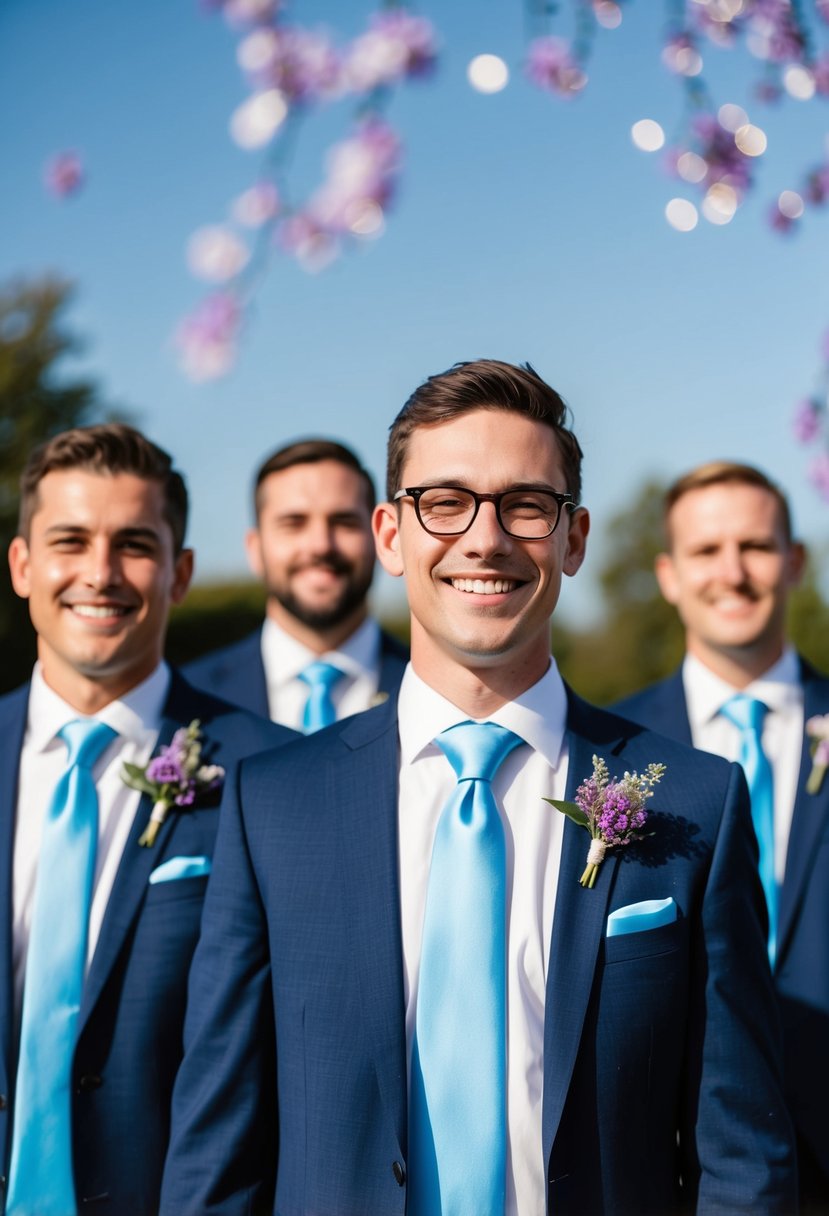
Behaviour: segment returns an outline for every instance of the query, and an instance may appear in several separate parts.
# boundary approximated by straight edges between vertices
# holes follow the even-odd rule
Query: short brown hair
[[[668,548],[671,544],[669,521],[671,511],[681,497],[692,491],[722,484],[743,484],[763,489],[773,496],[778,506],[787,542],[792,542],[793,536],[791,513],[787,498],[778,485],[759,469],[753,466],[731,461],[720,460],[707,462],[693,469],[679,478],[666,490],[663,502],[663,520]]]
[[[171,456],[129,425],[114,423],[75,428],[58,434],[33,450],[21,476],[18,534],[28,541],[32,517],[39,507],[39,483],[51,471],[80,468],[102,474],[128,473],[145,480],[158,482],[162,486],[164,501],[163,515],[171,530],[176,554],[183,549],[188,513],[188,495],[183,477],[173,466]]]
[[[371,476],[353,451],[341,443],[323,438],[311,437],[296,441],[275,451],[265,460],[256,473],[254,485],[254,512],[258,521],[263,504],[262,485],[269,476],[300,464],[307,464],[332,461],[342,464],[356,472],[364,482],[369,514],[373,511],[376,500],[375,487]]]
[[[387,463],[387,495],[390,502],[401,487],[400,481],[410,436],[419,427],[450,420],[471,409],[498,409],[517,412],[549,426],[555,431],[562,457],[567,490],[580,500],[582,450],[573,432],[568,428],[569,410],[560,395],[539,376],[529,363],[518,366],[495,360],[477,360],[457,363],[445,372],[430,377],[414,391],[400,411],[390,429]]]

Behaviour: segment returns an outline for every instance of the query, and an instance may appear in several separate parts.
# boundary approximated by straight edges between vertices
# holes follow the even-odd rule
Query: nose
[[[731,586],[738,586],[743,584],[746,580],[745,562],[739,545],[735,544],[724,545],[719,554],[718,574],[721,580]]]
[[[108,540],[102,539],[99,543],[90,546],[88,553],[89,560],[85,574],[85,580],[92,589],[100,592],[121,582],[122,576],[120,560],[117,549]]]
[[[323,555],[332,551],[335,547],[335,531],[333,526],[326,517],[309,521],[305,533],[305,542],[309,551],[317,555]]]
[[[498,554],[505,554],[511,552],[513,541],[500,525],[493,502],[482,502],[471,526],[461,537],[467,556],[489,557]]]

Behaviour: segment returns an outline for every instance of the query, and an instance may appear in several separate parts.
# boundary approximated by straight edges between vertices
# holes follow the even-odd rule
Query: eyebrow
[[[448,477],[444,479],[427,479],[419,483],[419,488],[439,488],[472,490],[471,486],[465,479]],[[519,492],[523,491],[553,493],[560,493],[556,489],[547,483],[535,482],[521,482],[511,484],[499,493]]]
[[[157,543],[160,541],[160,534],[156,529],[146,526],[136,526],[118,529],[113,536],[122,539],[138,539],[151,540]],[[44,532],[47,537],[54,534],[68,535],[82,537],[90,535],[90,529],[81,525],[68,523],[64,524],[58,523],[48,527]]]

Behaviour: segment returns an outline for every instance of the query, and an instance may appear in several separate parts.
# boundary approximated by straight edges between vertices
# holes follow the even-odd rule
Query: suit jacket
[[[191,812],[171,812],[150,849],[137,845],[152,808],[151,799],[142,795],[118,870],[84,986],[73,1065],[72,1100],[74,1171],[79,1211],[99,1201],[101,1211],[124,1216],[157,1212],[162,1168],[168,1140],[170,1097],[180,1058],[188,971],[198,935],[207,876],[148,884],[150,873],[170,857],[212,856],[218,818],[218,795],[199,802]],[[0,1142],[2,1161],[7,1168],[11,1146],[15,1080],[12,945],[12,888],[13,842],[20,749],[25,729],[29,688],[25,686],[0,699],[0,859]],[[174,672],[164,712],[159,744],[168,743],[176,729],[199,717],[205,745],[205,759],[227,767],[239,758],[295,737],[294,733],[196,691]]]
[[[193,685],[261,716],[269,717],[269,709],[266,678],[261,651],[261,629],[238,642],[194,660],[183,668],[184,674]],[[409,656],[407,648],[393,637],[381,630],[380,669],[378,691],[393,696],[397,693]]]
[[[804,734],[796,798],[791,825],[784,878],[780,892],[778,938],[774,980],[783,1021],[786,1094],[795,1125],[823,1179],[810,1179],[810,1186],[822,1192],[823,1202],[829,1208],[829,975],[829,780],[824,782],[818,794],[808,794],[805,788],[811,768],[809,741]],[[666,680],[619,703],[616,711],[646,726],[652,726],[681,741],[691,743],[691,734],[680,670]],[[801,659],[805,719],[829,712],[829,681]]]
[[[245,762],[225,793],[215,865],[192,975],[184,1061],[176,1084],[171,1145],[162,1194],[165,1215],[273,1212],[286,1216],[403,1216],[406,1201],[407,1073],[397,842],[398,738],[395,705],[387,703],[283,749]],[[587,832],[566,820],[546,991],[544,1046],[543,1149],[551,1212],[667,1214],[684,1209],[791,1213],[795,1207],[791,1131],[778,1079],[776,1021],[764,943],[762,893],[751,861],[756,854],[742,770],[647,732],[572,698],[568,720],[569,798],[601,754],[614,775],[660,760],[669,765],[651,818],[653,837],[607,855],[592,891],[578,885],[589,843]],[[677,921],[649,931],[606,938],[607,916],[615,908],[671,895],[677,903]]]

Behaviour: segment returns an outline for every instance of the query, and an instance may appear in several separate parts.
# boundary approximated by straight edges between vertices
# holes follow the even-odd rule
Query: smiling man
[[[829,1020],[829,859],[820,844],[829,828],[829,782],[813,788],[809,784],[813,743],[805,724],[829,712],[829,682],[794,652],[786,637],[786,608],[790,593],[800,580],[805,558],[803,546],[793,538],[789,506],[780,489],[759,469],[731,462],[710,462],[681,477],[667,492],[665,502],[666,551],[657,558],[656,573],[663,595],[677,610],[685,627],[687,655],[680,670],[665,681],[622,702],[617,711],[687,743],[731,759],[744,759],[751,786],[755,827],[769,912],[769,950],[783,1023],[787,1096],[798,1134],[801,1211],[829,1212],[829,1057],[825,1049]],[[740,708],[754,715],[753,723],[740,723]]]
[[[269,1212],[328,1216],[515,1216],[520,1213],[790,1212],[795,1202],[792,1137],[779,1082],[775,1009],[764,951],[762,894],[752,862],[753,841],[743,772],[586,705],[566,689],[550,655],[550,625],[564,577],[578,573],[590,523],[581,501],[581,452],[560,397],[531,368],[478,360],[430,378],[413,393],[390,430],[386,500],[372,520],[380,559],[388,573],[405,578],[411,612],[411,658],[397,699],[266,757],[244,762],[226,791],[216,857],[196,958],[162,1199],[164,1215]],[[591,839],[549,803],[588,797],[587,778],[604,764],[614,779],[667,764],[644,839],[607,851],[592,886],[580,884]],[[623,834],[630,806],[608,789],[605,809]]]
[[[261,631],[198,660],[184,668],[188,679],[197,686],[283,724],[309,732],[363,709],[397,691],[408,656],[404,646],[384,632],[368,613],[367,599],[376,562],[370,519],[376,498],[372,480],[351,449],[328,439],[303,439],[277,451],[264,462],[256,476],[254,498],[256,525],[245,537],[250,567],[267,589],[266,618]]]
[[[184,542],[188,505],[185,484],[167,454],[130,427],[111,425],[77,429],[58,435],[33,453],[22,476],[18,534],[8,552],[14,589],[28,600],[39,656],[30,684],[0,700],[0,839],[4,859],[0,905],[0,1150],[6,1216],[70,1216],[93,1205],[126,1216],[156,1212],[169,1128],[170,1096],[179,1061],[188,969],[196,941],[216,830],[221,772],[232,761],[292,737],[292,733],[195,691],[162,658],[169,607],[184,598],[194,561]],[[194,801],[183,777],[166,776],[169,808],[151,847],[140,847],[159,798],[141,794],[123,781],[125,762],[144,770],[156,750],[196,721],[206,764],[215,765]],[[182,768],[177,742],[173,768]]]

